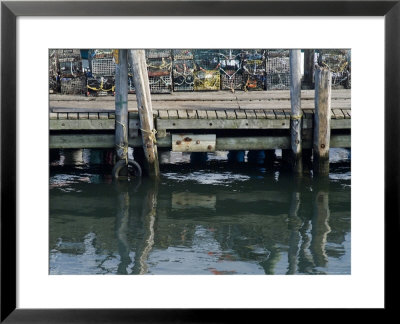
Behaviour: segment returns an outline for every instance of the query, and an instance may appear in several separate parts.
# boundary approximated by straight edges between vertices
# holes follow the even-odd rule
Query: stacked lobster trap
[[[231,91],[243,89],[244,82],[242,64],[242,54],[241,50],[233,49],[224,49],[219,51],[220,73],[221,90],[231,90]]]
[[[262,49],[252,49],[250,50],[243,50],[241,55],[242,59],[243,79],[243,88],[245,91],[252,90],[265,90],[265,79],[266,75],[265,73],[266,51]]]
[[[113,54],[113,50],[109,49],[95,49],[89,51],[89,59],[90,73],[87,79],[87,95],[103,95],[114,94],[115,88],[115,63]]]
[[[146,57],[148,73],[150,89],[151,93],[172,93],[172,58],[170,49],[147,49],[146,52]]]
[[[173,91],[194,91],[194,68],[195,70],[194,58],[192,50],[186,49],[174,49],[172,51],[173,61],[172,65],[173,81]]]
[[[218,51],[213,49],[195,49],[193,55],[194,53],[194,61],[195,65],[194,74],[194,91],[220,90],[220,66],[218,54]]]
[[[58,92],[59,86],[59,68],[57,50],[51,49],[49,51],[49,92],[52,93]]]
[[[81,54],[79,49],[60,49],[56,51],[58,64],[60,81],[60,89],[62,94],[82,94],[85,92],[86,84],[86,77],[83,72]]]
[[[133,70],[131,64],[130,59],[128,59],[128,93],[132,94],[135,93],[135,89],[133,77]]]
[[[289,50],[281,49],[266,50],[266,90],[286,90],[290,88],[290,59]]]
[[[351,68],[350,64],[351,60],[350,57],[351,53],[350,50],[340,49],[322,49],[318,51],[318,65],[329,68],[332,74],[332,88],[340,88],[344,87],[347,88],[351,88]]]

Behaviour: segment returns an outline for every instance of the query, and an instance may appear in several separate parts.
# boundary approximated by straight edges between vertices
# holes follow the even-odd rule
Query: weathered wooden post
[[[156,143],[155,130],[153,116],[149,82],[147,71],[146,59],[144,50],[130,50],[131,55],[130,55],[134,84],[136,92],[137,103],[140,122],[144,153],[147,162],[145,168],[149,176],[154,177],[159,177],[160,172],[159,167],[158,155]]]
[[[120,176],[128,176],[128,98],[128,50],[116,50],[114,56],[116,60],[115,90],[115,145],[117,157],[117,163],[122,160],[126,163],[124,167],[118,168],[120,171],[113,170],[113,176],[117,178]],[[115,172],[120,174],[114,174]]]
[[[313,148],[313,164],[314,173],[322,175],[329,175],[329,157],[330,139],[331,101],[331,72],[325,68],[318,68],[315,73],[315,102],[314,125]]]
[[[307,49],[305,50],[304,51],[304,76],[303,83],[305,88],[308,89],[313,89],[314,87],[314,57],[315,51],[312,49]]]
[[[302,138],[301,134],[302,130],[302,121],[301,98],[301,50],[290,50],[290,70],[291,84],[290,88],[291,108],[291,140],[292,162],[293,171],[297,173],[302,173]]]
[[[315,85],[314,80],[314,71],[315,61],[314,63],[315,49],[304,49],[304,74],[302,88],[305,89],[314,89]],[[312,168],[311,159],[312,161],[312,149],[304,149],[303,147],[302,153],[303,173],[308,173]],[[304,135],[312,137],[312,129],[303,130],[303,142],[304,140]]]

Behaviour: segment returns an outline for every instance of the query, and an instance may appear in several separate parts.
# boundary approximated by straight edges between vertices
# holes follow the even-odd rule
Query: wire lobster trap
[[[329,68],[332,74],[332,88],[340,88],[344,87],[347,88],[351,88],[350,61],[351,63],[350,54],[350,50],[340,49],[324,49],[318,51],[318,65]]]
[[[266,68],[265,64],[266,60],[265,53],[266,55],[266,51],[261,49],[254,49],[250,50],[246,49],[245,51],[244,49],[241,55],[242,59],[242,65],[244,72],[245,72],[252,75],[261,75],[265,74],[265,70]]]
[[[221,84],[221,90],[236,90],[243,89],[244,83],[242,64],[242,55],[241,50],[233,49],[224,49],[219,51],[220,72]]]
[[[78,76],[80,77],[65,78],[61,78],[61,94],[84,94],[86,89],[86,77],[84,76]]]
[[[286,90],[290,89],[290,73],[270,73],[266,74],[266,90]]]
[[[81,56],[80,49],[57,49],[56,52],[58,59],[68,58],[70,59],[81,60]]]
[[[172,89],[172,60],[171,55],[167,56],[157,57],[151,58],[147,57],[147,67],[149,80],[150,90],[151,93],[171,93]],[[165,51],[161,51],[161,55],[165,55]],[[155,54],[154,52],[151,54]]]
[[[266,90],[285,90],[290,89],[290,51],[287,49],[270,49],[266,51]]]
[[[58,89],[58,86],[57,77],[50,75],[49,76],[49,92],[52,93],[56,93]]]
[[[59,68],[58,62],[58,58],[57,51],[55,50],[49,50],[49,75],[52,76],[57,77]]]
[[[218,51],[213,49],[198,49],[194,51],[194,61],[195,65],[194,76],[194,91],[199,91],[220,90],[220,70],[219,72],[220,65],[219,60]]]
[[[195,67],[193,59],[181,59],[175,60],[174,58],[173,63],[173,67],[172,71],[173,75],[173,91],[194,91],[194,67]]]
[[[113,51],[112,49],[94,49],[89,51],[89,55],[88,55],[91,74],[93,77],[110,76],[115,76],[115,71],[116,65],[114,60]]]
[[[262,49],[245,49],[241,55],[242,59],[243,79],[244,83],[243,88],[246,91],[259,91],[265,89],[265,82],[266,56],[266,51]]]
[[[87,82],[86,87],[88,96],[96,96],[109,95],[109,94],[113,95],[115,91],[115,77],[113,76],[99,76],[97,77],[93,77],[87,78]]]
[[[146,59],[152,59],[167,58],[171,58],[171,49],[146,49],[145,52]]]
[[[133,79],[133,75],[128,73],[128,93],[132,94],[136,93]]]
[[[156,93],[171,93],[172,91],[172,78],[170,73],[169,75],[159,76],[149,76],[149,80],[150,92],[155,94]]]
[[[60,76],[64,78],[72,78],[80,76],[82,76],[83,72],[82,67],[82,62],[81,60],[77,61],[73,58],[61,58],[57,61],[59,61]]]
[[[193,60],[194,56],[193,54],[193,50],[187,49],[173,49],[172,52],[172,56],[174,61],[177,60]]]
[[[49,50],[49,93],[53,93],[57,92],[58,88],[58,77],[59,69],[57,51],[53,49],[54,50]]]
[[[266,76],[264,75],[254,75],[246,72],[244,73],[243,74],[243,90],[246,91],[260,91],[265,89]]]
[[[114,58],[102,58],[98,59],[92,59],[91,62],[91,72],[93,76],[110,76],[115,75],[115,63],[113,59]]]
[[[266,53],[266,73],[290,73],[290,61],[289,50],[285,49],[275,49],[271,50],[267,50]]]
[[[56,63],[57,65],[57,69],[59,72],[61,78],[74,78],[83,75],[82,62],[80,51],[79,49],[58,49],[55,54],[57,55]]]
[[[113,56],[113,50],[111,49],[93,49],[88,52],[90,59],[95,59],[112,58]]]

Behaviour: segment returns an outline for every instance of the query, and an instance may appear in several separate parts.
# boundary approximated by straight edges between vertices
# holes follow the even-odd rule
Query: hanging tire
[[[136,161],[128,159],[128,177],[130,176],[137,177],[141,177],[142,175],[142,171],[141,167]],[[126,167],[126,163],[125,160],[119,160],[114,166],[112,171],[112,175],[114,179],[121,179],[121,177],[119,174],[121,170],[125,167]],[[133,167],[133,172],[132,169],[131,171],[129,166]]]

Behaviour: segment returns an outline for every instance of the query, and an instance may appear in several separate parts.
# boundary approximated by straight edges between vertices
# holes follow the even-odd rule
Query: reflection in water
[[[144,224],[144,236],[141,243],[138,245],[135,258],[135,265],[133,269],[133,274],[144,274],[148,272],[148,268],[147,261],[150,252],[154,244],[154,226],[156,214],[157,200],[157,181],[151,181],[147,184],[147,188],[144,199],[143,198],[142,216]]]
[[[325,248],[327,240],[327,236],[331,230],[329,224],[328,225],[330,211],[329,210],[329,194],[326,192],[318,191],[315,197],[314,202],[314,211],[312,221],[312,239],[310,248],[314,259],[315,266],[320,267],[325,267],[328,261],[328,256],[327,256]]]
[[[350,274],[350,195],[349,162],[339,160],[339,168],[331,167],[332,175],[326,184],[312,176],[296,179],[280,170],[279,161],[264,168],[247,167],[247,162],[236,166],[221,162],[221,155],[209,155],[207,163],[201,166],[174,162],[175,157],[169,158],[170,163],[163,166],[161,181],[155,182],[145,178],[140,181],[112,183],[109,176],[110,171],[104,163],[94,166],[90,161],[104,158],[101,152],[86,152],[72,154],[78,163],[72,165],[56,163],[66,159],[63,152],[55,158],[50,170],[50,274]]]
[[[128,239],[129,207],[130,198],[127,186],[119,185],[120,192],[118,194],[118,200],[116,204],[116,235],[118,242],[118,250],[120,257],[120,263],[118,266],[117,274],[128,274],[128,267],[132,261],[129,254],[130,250]]]
[[[301,224],[301,220],[298,216],[298,212],[300,207],[300,193],[295,191],[294,191],[291,198],[289,215],[288,226],[290,233],[289,239],[288,262],[288,269],[287,274],[295,274],[297,269],[298,245],[299,245],[300,237],[299,229]]]

